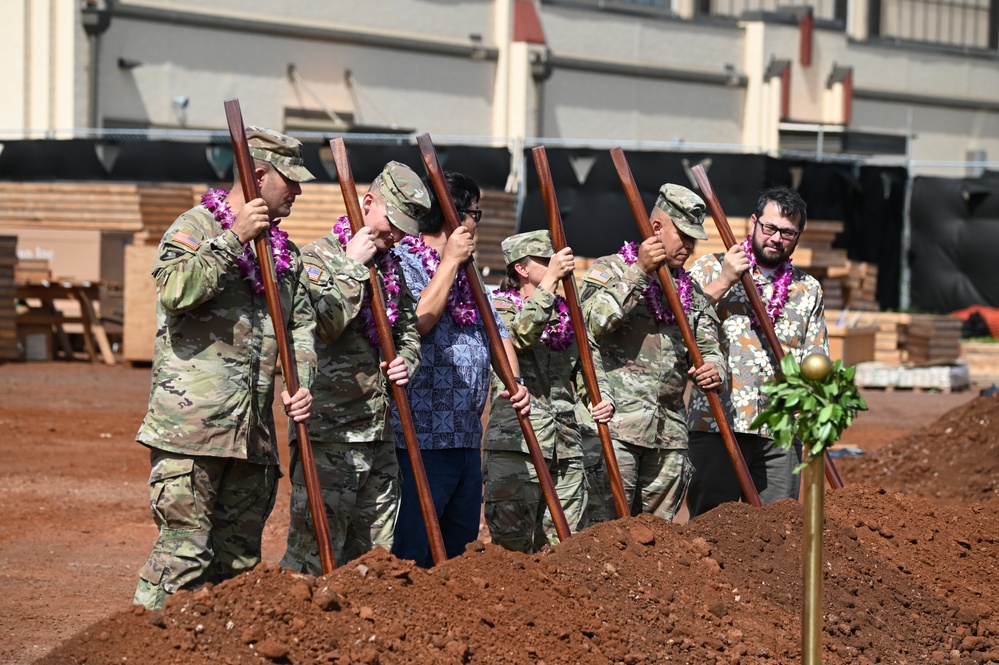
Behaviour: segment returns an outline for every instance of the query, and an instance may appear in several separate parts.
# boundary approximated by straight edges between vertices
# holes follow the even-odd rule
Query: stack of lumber
[[[961,361],[967,364],[970,368],[972,379],[979,383],[987,384],[992,383],[999,383],[999,343],[963,342],[961,346]]]
[[[831,326],[848,327],[877,327],[875,338],[874,360],[893,365],[900,365],[907,361],[907,354],[904,343],[905,337],[905,330],[912,315],[903,313],[868,311],[843,311],[827,308],[826,313],[827,324]]]
[[[832,244],[844,228],[844,223],[840,221],[809,220],[803,232],[793,255],[793,263],[801,269],[814,275],[822,270],[834,267],[841,267],[847,263],[847,252],[843,249],[833,249]]]
[[[876,327],[878,331],[875,338],[875,360],[894,365],[926,365],[955,363],[961,356],[961,320],[947,315],[918,314],[866,311],[840,311],[827,309],[826,316],[828,325],[848,328],[853,327]]]
[[[64,228],[129,231],[141,231],[142,219],[139,203],[139,186],[133,183],[87,182],[0,182],[0,199],[5,202],[0,208],[0,229],[4,226]]]
[[[16,250],[16,236],[0,236],[0,361],[17,360],[20,356],[18,346],[15,303],[15,281],[14,272],[17,261]]]
[[[48,259],[18,259],[14,268],[14,279],[18,282],[40,282],[44,280],[50,280],[52,277]]]
[[[961,341],[962,321],[954,317],[934,315],[922,315],[912,314],[906,328],[904,345],[908,355],[908,362],[916,364],[940,364],[956,362],[961,354]]]
[[[846,266],[836,267],[829,267],[826,271],[826,276],[822,281],[824,292],[832,282],[838,282],[843,306],[852,310],[869,311],[877,311],[879,307],[876,296],[878,267],[874,263],[847,261]],[[828,307],[829,296],[827,292],[826,296]]]
[[[135,235],[135,243],[157,245],[168,228],[180,214],[198,204],[201,196],[208,188],[202,184],[145,184],[139,186],[137,191],[142,222],[142,230]]]

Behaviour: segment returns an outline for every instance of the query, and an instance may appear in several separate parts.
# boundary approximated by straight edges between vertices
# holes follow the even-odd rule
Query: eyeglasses
[[[476,224],[480,223],[483,213],[482,209],[464,210],[458,211],[462,217],[462,221],[464,221],[466,215],[470,216]]]
[[[757,220],[755,225],[758,225],[766,236],[772,236],[778,233],[783,240],[792,240],[797,237],[800,233],[798,230],[784,229],[772,224],[764,223]]]

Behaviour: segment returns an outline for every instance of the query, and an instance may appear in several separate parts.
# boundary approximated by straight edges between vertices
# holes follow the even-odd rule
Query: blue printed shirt
[[[420,449],[434,450],[468,448],[479,448],[482,440],[481,416],[490,393],[491,358],[488,336],[481,320],[470,326],[458,325],[446,308],[439,321],[421,340],[422,361],[419,370],[406,387]],[[423,290],[428,286],[430,279],[419,256],[407,251],[403,245],[393,250],[401,260],[401,269],[414,297],[414,306],[418,304]],[[393,416],[397,447],[404,448],[406,442],[394,407]],[[509,338],[508,331],[489,301],[502,338]]]

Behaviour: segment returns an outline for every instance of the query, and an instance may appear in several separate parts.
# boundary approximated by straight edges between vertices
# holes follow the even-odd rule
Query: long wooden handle
[[[753,311],[776,360],[775,372],[780,375],[780,362],[785,354],[776,333],[772,322],[767,312],[750,273],[746,270],[740,279]],[[694,179],[710,212],[725,246],[727,251],[737,242],[708,177],[702,165],[698,164],[691,169]],[[827,452],[824,456],[824,468],[826,477],[831,486],[836,489],[842,488],[844,483],[832,459]]]
[[[510,394],[516,393],[519,387],[508,358],[477,268],[473,260],[469,260],[464,267],[480,319],[484,325],[490,342],[492,367]],[[518,412],[517,416],[560,542],[566,540],[571,534],[563,509],[558,499],[552,479],[535,433],[528,417]],[[434,146],[428,133],[417,138],[426,167],[445,218],[445,226],[448,236],[459,227],[458,215]]]
[[[738,477],[740,485],[747,502],[756,507],[761,506],[759,496],[732,430],[727,420],[720,399],[715,391],[711,390],[702,391],[707,399]],[[690,355],[694,367],[699,368],[704,362],[693,333],[669,273],[665,266],[660,266],[657,271],[658,278]],[[613,148],[611,155],[643,239],[653,236],[653,230],[632,173],[621,148]]]
[[[425,469],[405,388],[389,380],[396,404],[412,469],[434,563],[439,564],[448,559]],[[339,137],[330,141],[341,190],[352,232],[356,235],[363,227],[363,217],[344,141]],[[377,268],[373,264],[369,266],[372,311],[383,356],[386,362],[391,364],[397,356]]]
[[[273,325],[287,391],[292,395],[298,392],[299,386],[296,362],[289,343],[275,275],[269,232],[258,235],[254,243],[264,286],[266,300]],[[296,422],[295,424],[308,501],[314,524],[323,574],[328,574],[336,568],[329,528],[310,439],[305,422]],[[238,99],[232,98],[224,102],[225,110],[237,168],[239,173],[245,202],[259,198],[260,194],[254,174],[253,162],[250,155]]]
[[[589,342],[589,336],[580,306],[574,275],[570,274],[563,279],[563,288],[573,327],[583,373],[584,382],[591,404],[596,405],[602,401]],[[559,252],[567,246],[563,227],[545,148],[538,145],[532,151],[548,221],[549,229],[555,251]],[[607,423],[595,422],[597,429],[608,474],[618,518],[630,517],[630,511]]]

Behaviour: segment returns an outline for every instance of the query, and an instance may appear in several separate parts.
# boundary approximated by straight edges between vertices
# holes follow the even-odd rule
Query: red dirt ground
[[[149,455],[131,439],[145,410],[149,369],[111,368],[73,362],[0,365],[0,533],[0,663],[262,663],[630,663],[790,663],[800,661],[800,506],[790,501],[754,510],[743,504],[728,504],[685,525],[671,525],[647,516],[600,525],[534,557],[511,554],[491,545],[474,544],[467,555],[425,572],[378,550],[318,581],[278,569],[287,523],[287,482],[265,534],[263,566],[228,583],[173,597],[162,613],[139,612],[129,607],[137,573],[155,537],[145,489]],[[838,462],[849,487],[826,495],[824,663],[999,663],[999,614],[994,614],[999,502],[995,502],[999,400],[964,394],[864,393],[871,405],[841,442],[872,452],[859,460]]]

